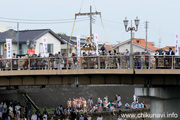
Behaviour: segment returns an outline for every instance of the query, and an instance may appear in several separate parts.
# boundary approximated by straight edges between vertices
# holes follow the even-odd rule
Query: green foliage
[[[64,35],[67,36],[66,33],[55,33],[59,36],[63,35],[64,37]]]

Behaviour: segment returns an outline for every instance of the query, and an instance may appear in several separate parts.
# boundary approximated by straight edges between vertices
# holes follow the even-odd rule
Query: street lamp
[[[127,19],[126,17],[125,20],[123,21],[124,23],[126,33],[127,32],[131,31],[131,37],[130,50],[130,69],[131,69],[135,68],[132,66],[134,66],[133,61],[133,44],[132,46],[133,42],[133,31],[137,31],[138,30],[138,26],[140,21],[138,18],[137,16],[135,20],[134,19],[136,27],[132,27],[132,19],[131,22],[131,27],[128,27],[128,23],[129,21]]]

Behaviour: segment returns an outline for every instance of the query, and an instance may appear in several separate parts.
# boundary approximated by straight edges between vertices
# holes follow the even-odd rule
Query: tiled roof
[[[146,43],[145,39],[133,39],[133,43],[143,47],[145,48],[146,47]],[[153,46],[151,42],[147,42],[147,48],[151,50],[157,50],[158,48]]]
[[[144,48],[146,47],[146,43],[145,39],[141,39],[135,38],[133,40],[133,44],[135,44]],[[153,47],[153,42],[147,42],[147,48],[151,50],[157,50],[158,48],[154,46]],[[114,49],[130,41],[130,40],[130,39],[123,42],[118,44],[113,47]]]
[[[169,48],[172,48],[173,51],[175,51],[175,46],[165,46],[167,47],[159,48],[160,49],[161,49],[169,51]],[[179,46],[179,50],[180,52],[180,48]]]
[[[65,42],[67,42],[65,43],[69,42],[70,36],[62,35],[58,36]],[[76,37],[72,36],[71,39],[70,43],[73,45],[76,45],[77,43]],[[83,46],[86,42],[87,43],[85,39],[81,38],[80,37],[80,42]]]
[[[60,41],[63,43],[65,42],[61,40],[52,30],[48,29],[37,29],[35,30],[23,30],[19,31],[19,42],[26,42],[28,40],[32,41],[36,40],[41,37],[45,34],[49,32],[50,33]],[[11,41],[15,43],[16,41],[17,43],[16,37],[17,31],[16,31],[12,29],[11,29],[9,30],[8,30],[4,32],[0,33],[0,42],[6,42],[7,37],[8,38],[13,40]]]

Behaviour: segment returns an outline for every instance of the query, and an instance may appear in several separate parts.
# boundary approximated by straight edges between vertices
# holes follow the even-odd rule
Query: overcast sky
[[[126,16],[129,20],[133,20],[133,26],[134,24],[134,19],[138,16],[140,20],[140,24],[138,32],[134,33],[136,38],[145,38],[145,21],[149,21],[148,36],[148,42],[155,42],[155,46],[159,46],[159,39],[161,39],[161,47],[172,45],[175,46],[175,35],[178,34],[180,39],[180,17],[179,13],[180,9],[180,0],[93,0],[83,0],[83,5],[81,0],[1,0],[0,17],[9,18],[26,19],[45,20],[68,19],[74,19],[74,14],[79,12],[82,4],[81,12],[89,12],[89,6],[92,5],[94,11],[102,12],[102,16],[105,27],[110,43],[116,44],[115,43],[124,41],[130,38],[130,32],[125,32],[124,27],[123,21]],[[70,23],[41,25],[43,24],[24,24],[20,23],[20,30],[29,29],[44,29],[48,28],[56,32],[67,33],[65,34],[70,35],[72,30],[73,22]],[[89,21],[76,22],[75,29],[73,35],[85,35],[85,36],[89,34]],[[100,20],[99,16],[98,16],[92,18],[96,19],[93,25],[93,33],[99,34],[99,39],[103,42],[107,42]],[[0,22],[1,25],[6,25],[8,29],[16,29],[16,23],[10,23]],[[82,17],[78,17],[78,19],[82,19]],[[1,22],[4,19],[0,19]]]

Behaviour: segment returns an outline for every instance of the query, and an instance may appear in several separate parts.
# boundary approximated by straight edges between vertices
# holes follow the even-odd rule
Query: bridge
[[[134,56],[134,69],[129,69],[129,60],[128,56],[96,56],[90,57],[78,57],[73,58],[69,57],[53,58],[30,58],[8,59],[0,59],[1,66],[0,77],[0,86],[6,87],[13,86],[20,86],[59,85],[75,85],[102,84],[127,84],[132,85],[136,84],[138,85],[142,85],[145,87],[137,88],[135,90],[135,95],[143,97],[151,97],[151,113],[162,113],[167,112],[171,113],[174,112],[180,115],[180,109],[179,111],[180,103],[180,95],[178,94],[180,91],[180,77],[179,56]]]

